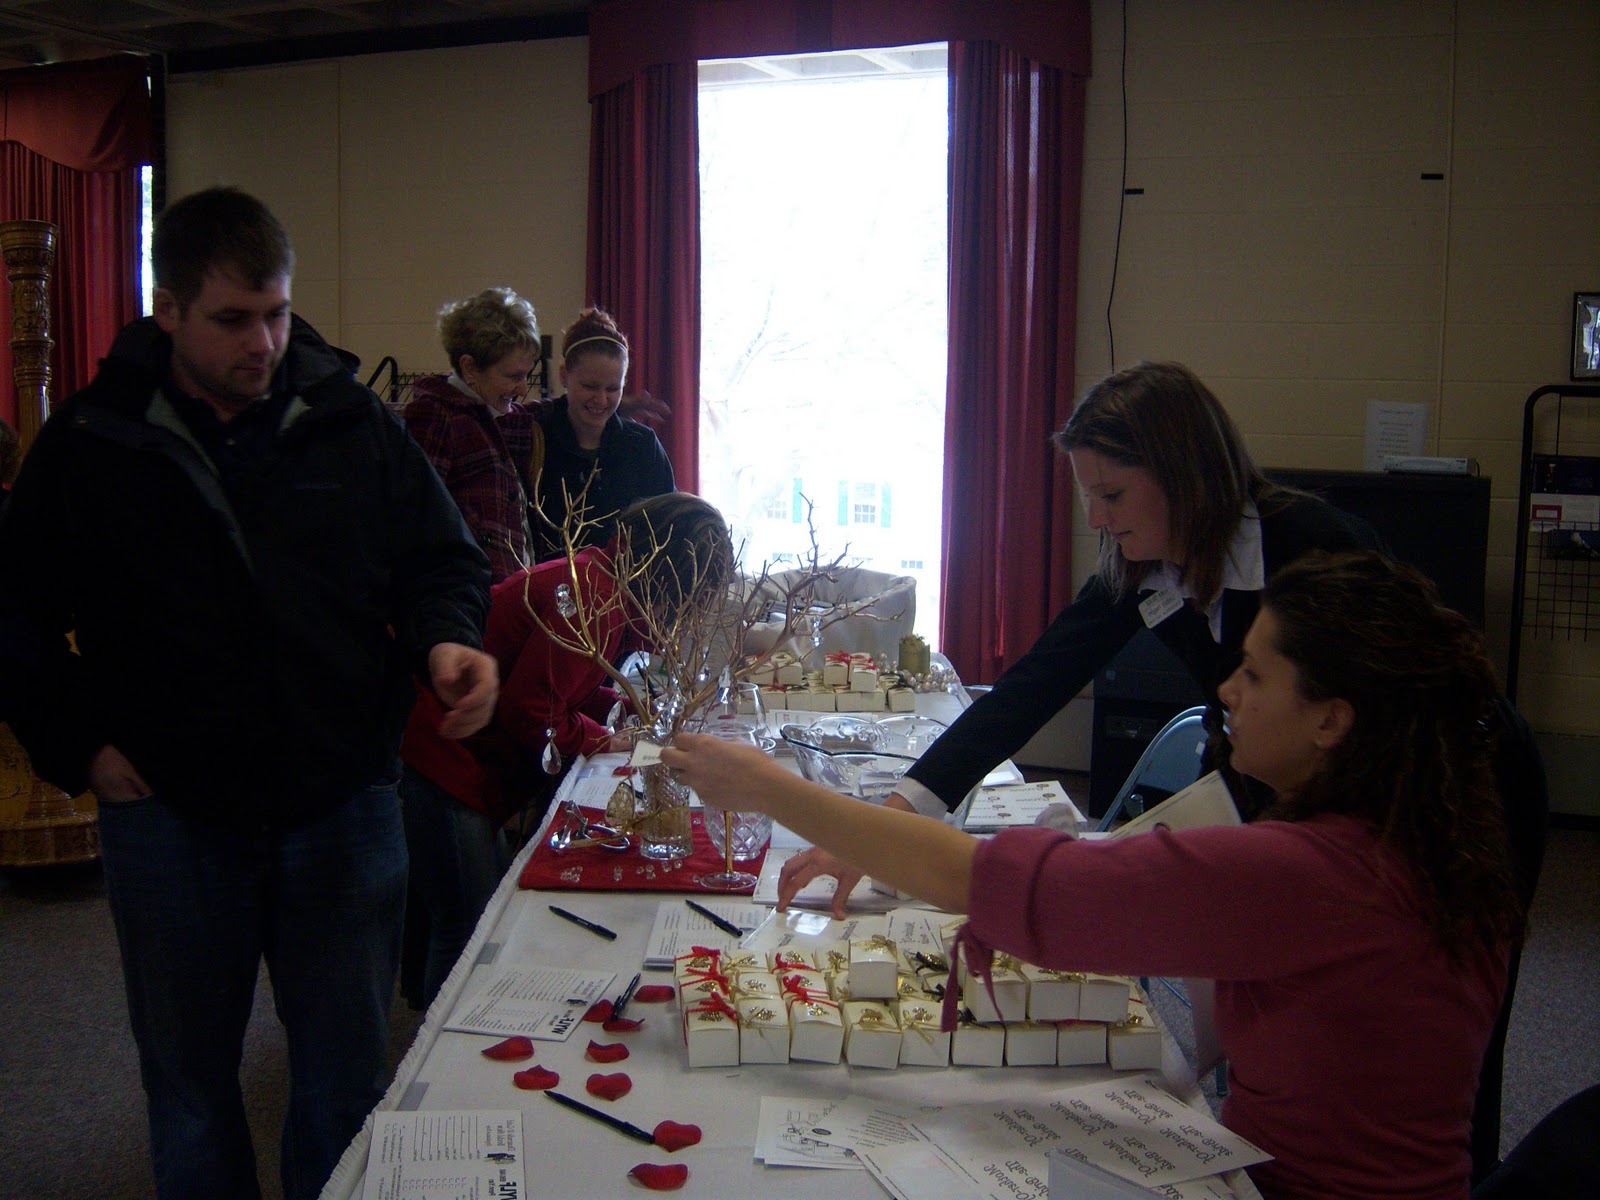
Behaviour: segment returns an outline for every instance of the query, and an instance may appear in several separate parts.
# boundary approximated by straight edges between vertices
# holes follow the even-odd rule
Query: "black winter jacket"
[[[89,760],[101,746],[117,746],[165,803],[186,815],[245,828],[281,828],[323,815],[364,787],[397,777],[399,740],[429,648],[446,641],[479,646],[487,608],[488,566],[435,472],[398,421],[352,374],[353,362],[296,317],[278,383],[294,397],[260,467],[230,497],[160,386],[172,346],[148,317],[123,329],[93,382],[57,409],[31,448],[0,528],[0,717],[11,723],[41,776],[73,792],[83,789]]]

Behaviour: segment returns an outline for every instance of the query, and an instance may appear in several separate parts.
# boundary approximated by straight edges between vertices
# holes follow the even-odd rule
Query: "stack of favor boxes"
[[[872,935],[812,951],[789,950],[772,952],[698,950],[674,961],[684,1036],[690,1067],[720,1067],[796,1060],[881,1068],[904,1066],[973,1066],[1108,1065],[1117,1070],[1150,1070],[1161,1065],[1161,1035],[1133,981],[1125,977],[1045,969],[997,955],[988,986],[961,966],[952,978],[946,954],[904,953],[888,937]],[[945,993],[957,987],[961,1017],[953,1034],[939,1030]]]

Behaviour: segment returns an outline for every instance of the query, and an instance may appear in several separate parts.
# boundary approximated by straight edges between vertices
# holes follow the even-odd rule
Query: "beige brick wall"
[[[1368,400],[1421,402],[1431,406],[1429,453],[1475,457],[1494,481],[1487,584],[1491,646],[1502,665],[1507,648],[1523,401],[1533,389],[1567,379],[1572,292],[1600,289],[1600,9],[1592,0],[1425,0],[1359,3],[1139,0],[1127,6],[1127,184],[1145,191],[1126,198],[1111,320],[1116,346],[1112,364],[1105,322],[1121,185],[1123,5],[1109,0],[1094,4],[1094,75],[1089,86],[1079,305],[1079,389],[1110,369],[1144,358],[1176,358],[1193,366],[1230,406],[1262,464],[1360,468]],[[1537,727],[1567,734],[1600,734],[1600,635],[1590,640],[1526,643],[1519,698]],[[1594,454],[1594,424],[1569,419],[1563,449]],[[1094,545],[1079,519],[1076,562],[1088,569]]]
[[[373,55],[248,70],[177,76],[169,83],[169,196],[218,183],[236,184],[261,196],[288,225],[296,247],[295,305],[331,340],[358,353],[368,371],[385,355],[395,355],[402,370],[442,370],[447,366],[432,322],[441,303],[492,285],[508,285],[532,301],[544,332],[557,335],[583,305],[588,161],[587,40],[579,38]]]

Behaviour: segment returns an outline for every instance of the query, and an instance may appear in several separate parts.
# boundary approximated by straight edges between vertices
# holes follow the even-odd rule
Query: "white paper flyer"
[[[522,1113],[518,1110],[461,1110],[457,1111],[381,1112],[375,1115],[362,1198],[366,1200],[514,1200],[526,1196]]]

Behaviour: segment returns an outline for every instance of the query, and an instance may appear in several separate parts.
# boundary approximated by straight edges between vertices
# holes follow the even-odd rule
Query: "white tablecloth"
[[[876,1200],[884,1193],[865,1171],[768,1168],[752,1156],[761,1097],[831,1097],[849,1093],[908,1106],[1020,1098],[1114,1075],[1108,1068],[908,1068],[879,1070],[807,1063],[689,1070],[679,1028],[677,1003],[631,1005],[628,1016],[646,1018],[640,1031],[614,1036],[585,1023],[564,1043],[539,1041],[533,1063],[511,1064],[490,1061],[479,1052],[496,1038],[441,1030],[444,1022],[473,983],[473,975],[499,962],[616,972],[615,996],[640,966],[657,905],[675,893],[519,891],[516,880],[539,839],[525,847],[489,905],[469,945],[430,1011],[379,1110],[520,1108],[524,1113],[527,1195],[535,1200],[638,1200],[643,1191],[626,1174],[638,1162],[683,1162],[691,1169],[685,1196]],[[649,1130],[664,1118],[700,1125],[704,1141],[671,1155],[629,1139],[511,1083],[514,1071],[536,1063],[561,1074],[560,1091],[585,1099],[584,1082],[591,1073],[626,1071],[634,1082],[630,1094],[615,1102],[593,1101],[606,1111]],[[370,1117],[322,1192],[323,1200],[345,1200],[362,1195],[371,1126]],[[589,1039],[627,1043],[632,1055],[620,1064],[598,1065],[583,1058]],[[549,913],[552,901],[619,933],[612,943]],[[1169,1078],[1179,1079],[1184,1061],[1171,1036],[1165,1036],[1164,1061]],[[957,713],[966,697],[921,697],[930,716],[949,702]],[[642,983],[671,983],[671,971],[645,971]]]

